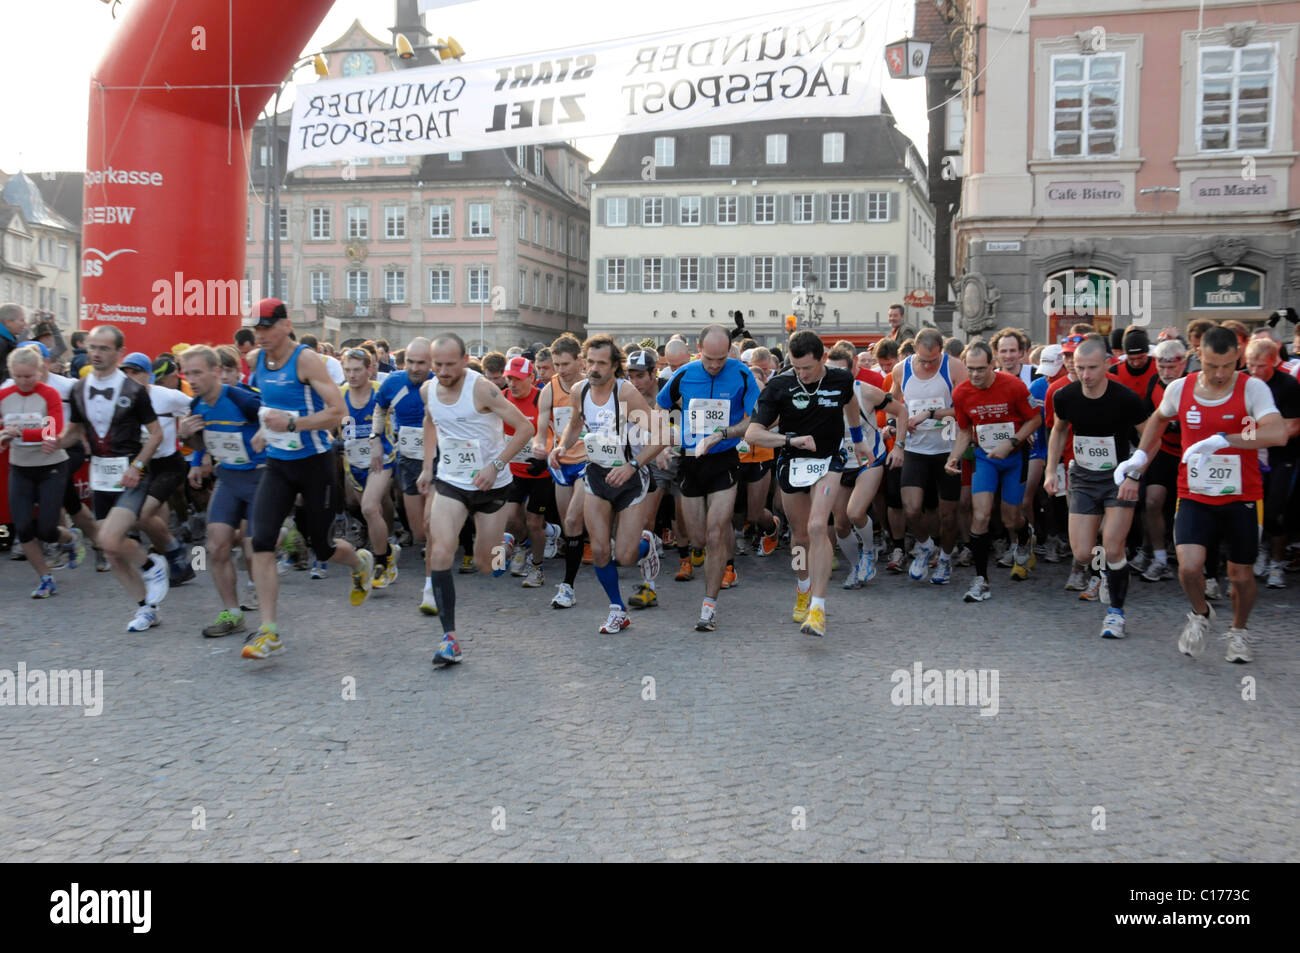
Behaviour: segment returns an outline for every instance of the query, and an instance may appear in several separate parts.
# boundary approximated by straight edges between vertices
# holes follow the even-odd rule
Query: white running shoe
[[[1098,576],[1090,576],[1084,589],[1080,592],[1079,599],[1083,601],[1097,601],[1102,584],[1102,579]]]
[[[607,619],[599,631],[603,634],[617,634],[630,626],[630,619],[627,612],[619,606],[611,605]]]
[[[126,628],[128,632],[142,632],[159,625],[159,614],[156,608],[147,605],[138,608],[133,618],[128,624]]]
[[[1111,607],[1106,615],[1101,633],[1102,638],[1115,639],[1123,639],[1125,635],[1126,620],[1122,611]]]
[[[1019,543],[1013,540],[1011,543],[997,560],[997,566],[1005,568],[1009,568],[1016,562],[1019,551]]]
[[[846,590],[858,589],[861,585],[861,581],[857,570],[862,559],[858,558],[850,568],[847,576],[842,584],[842,588]]]
[[[874,546],[869,546],[864,548],[858,567],[858,576],[860,585],[867,583],[877,575],[877,552]]]
[[[1165,581],[1172,578],[1172,573],[1167,563],[1153,559],[1141,574],[1142,579],[1149,582],[1156,582]]]
[[[938,585],[945,585],[949,583],[952,569],[952,559],[950,554],[941,552],[936,565],[931,574],[930,583]]]
[[[562,583],[557,586],[557,593],[553,598],[551,604],[551,608],[562,609],[572,608],[576,603],[576,595],[573,587],[566,583]]]
[[[1081,592],[1087,589],[1087,584],[1082,570],[1072,570],[1068,578],[1064,588],[1068,591],[1076,591]]]
[[[439,611],[431,588],[423,590],[419,611],[425,615],[434,616],[438,615]]]
[[[1136,573],[1140,574],[1144,572],[1150,563],[1152,557],[1147,554],[1145,550],[1139,549],[1133,558],[1128,561],[1131,570]]]
[[[1253,566],[1253,573],[1255,577],[1261,578],[1267,575],[1269,570],[1269,558],[1267,552],[1261,547]]]
[[[1099,600],[1103,603],[1109,605],[1110,601],[1110,594],[1106,572],[1100,574]]]
[[[1226,637],[1228,644],[1225,659],[1230,662],[1240,662],[1244,663],[1254,661],[1249,644],[1249,634],[1246,629],[1233,627],[1230,628]]]
[[[544,559],[555,558],[558,548],[558,541],[562,532],[561,528],[558,524],[547,523],[545,526],[546,540],[544,552]]]
[[[1207,577],[1205,581],[1205,598],[1208,600],[1218,600],[1221,596],[1220,586],[1217,578],[1211,577]]]
[[[991,598],[991,590],[984,576],[976,576],[970,588],[964,596],[964,601],[968,603],[972,603],[985,601]]]
[[[529,562],[527,566],[521,586],[525,588],[538,588],[544,586],[544,574],[542,566]]]
[[[909,577],[915,581],[924,580],[929,571],[930,558],[936,547],[933,541],[925,545],[918,544],[915,550],[913,559],[909,568]]]
[[[510,574],[515,577],[524,577],[527,571],[528,553],[521,547],[516,549],[511,559],[510,566]]]
[[[1271,561],[1267,578],[1267,588],[1272,589],[1282,589],[1286,588],[1284,569],[1284,564],[1280,561]]]
[[[148,568],[142,570],[141,575],[146,587],[146,594],[145,599],[148,604],[156,607],[165,599],[169,591],[170,584],[169,577],[169,568],[164,558],[155,554],[149,557]]]
[[[1178,642],[1179,651],[1195,659],[1203,653],[1209,630],[1210,621],[1215,615],[1213,607],[1209,607],[1210,611],[1209,616],[1202,616],[1194,612],[1188,612],[1186,617],[1187,621],[1180,635]]]

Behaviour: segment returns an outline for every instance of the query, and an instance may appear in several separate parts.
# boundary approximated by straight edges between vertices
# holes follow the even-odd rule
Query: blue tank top
[[[325,408],[325,401],[310,385],[299,380],[296,361],[306,346],[299,343],[283,367],[273,370],[267,369],[265,352],[260,352],[250,382],[260,393],[264,407],[276,410],[291,411],[300,417],[316,413]],[[331,434],[325,430],[298,431],[302,447],[296,450],[288,450],[268,444],[266,451],[268,458],[286,460],[303,459],[329,451],[332,446]]]
[[[265,463],[265,451],[258,453],[253,449],[252,440],[260,428],[258,413],[261,403],[259,394],[243,385],[236,386],[224,385],[220,397],[211,405],[198,396],[191,401],[191,413],[201,415],[205,421],[204,438],[207,450],[219,468],[230,470],[251,470]],[[244,453],[238,452],[241,443]]]
[[[373,417],[379,398],[379,387],[371,381],[368,392],[368,398],[362,407],[358,408],[353,405],[351,399],[352,389],[345,385],[342,389],[346,412],[342,430],[342,438],[345,450],[348,441],[354,439],[369,439],[373,432]],[[389,462],[394,459],[394,447],[390,436],[391,418],[388,425],[380,435],[384,461]],[[349,429],[349,418],[352,422]]]

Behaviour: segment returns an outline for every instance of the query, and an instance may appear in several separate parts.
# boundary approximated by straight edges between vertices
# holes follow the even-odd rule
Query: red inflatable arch
[[[331,6],[333,0],[184,0],[132,0],[115,39],[91,79],[83,232],[81,328],[109,322],[123,328],[129,349],[155,355],[182,341],[228,343],[240,323],[243,304],[237,284],[244,276],[248,169],[247,157],[254,121]],[[229,282],[236,282],[232,308]]]

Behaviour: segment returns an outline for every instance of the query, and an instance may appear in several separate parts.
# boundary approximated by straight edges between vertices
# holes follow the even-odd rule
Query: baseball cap
[[[1123,348],[1127,354],[1145,354],[1149,352],[1150,344],[1149,336],[1144,329],[1136,327],[1129,327],[1123,335]]]
[[[22,343],[22,346],[37,349],[45,359],[49,359],[50,355],[49,349],[41,342],[34,340],[30,340]]]
[[[512,358],[508,361],[504,372],[504,376],[516,379],[522,379],[526,378],[534,373],[534,369],[532,363],[527,359],[521,356],[517,356]]]
[[[1047,377],[1055,376],[1060,370],[1063,364],[1062,345],[1049,345],[1042,350],[1037,367],[1040,374]]]
[[[1086,338],[1082,335],[1073,335],[1065,338],[1060,345],[1062,352],[1071,354],[1075,352],[1079,344],[1083,343]]]
[[[653,349],[644,348],[629,355],[627,364],[628,370],[636,370],[654,372],[657,362],[657,354]]]
[[[162,354],[153,364],[152,369],[156,377],[163,377],[169,374],[178,372],[179,368],[175,358],[172,354]]]
[[[152,364],[147,355],[141,352],[132,352],[125,357],[121,363],[123,370],[128,368],[145,372],[150,374],[151,382],[153,381],[154,377]]]
[[[259,301],[255,307],[254,312],[255,321],[253,326],[262,327],[269,327],[273,325],[279,320],[287,318],[287,310],[283,302],[276,298],[264,298]]]

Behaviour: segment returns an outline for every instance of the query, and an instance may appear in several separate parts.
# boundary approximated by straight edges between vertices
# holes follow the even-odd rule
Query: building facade
[[[959,303],[967,332],[1006,324],[1026,327],[1038,341],[1055,340],[1078,319],[1105,330],[1130,324],[1183,326],[1195,317],[1256,323],[1300,298],[1300,168],[1297,164],[1299,5],[1293,2],[1188,2],[1184,0],[1096,0],[1085,15],[1069,0],[1042,0],[1025,9],[1017,0],[980,0],[962,5],[959,35],[965,38],[967,96],[964,197],[956,228],[956,258],[962,273]]]
[[[570,143],[308,166],[283,177],[278,224],[273,221],[265,187],[270,137],[263,121],[253,134],[245,275],[251,290],[284,298],[297,330],[340,341],[385,337],[396,347],[416,336],[452,331],[462,335],[473,352],[552,339],[564,331],[582,332],[588,293],[588,159]],[[360,75],[393,69],[385,45],[357,23],[324,51],[331,75]],[[268,229],[276,227],[280,235],[280,274],[263,264],[273,259]],[[282,169],[289,124],[287,112],[279,120]]]
[[[0,303],[12,302],[22,304],[30,316],[55,321],[65,335],[76,328],[79,300],[80,228],[48,206],[35,180],[20,172],[7,178],[0,190]]]
[[[658,343],[679,332],[691,337],[709,322],[732,324],[732,312],[740,311],[753,338],[767,345],[785,339],[785,317],[792,314],[822,333],[884,333],[889,305],[932,280],[934,227],[923,160],[889,115],[857,118],[782,120],[621,136],[593,181],[592,257],[595,284],[587,333],[611,333],[619,340],[652,338]],[[929,311],[908,308],[909,324],[930,324]]]

